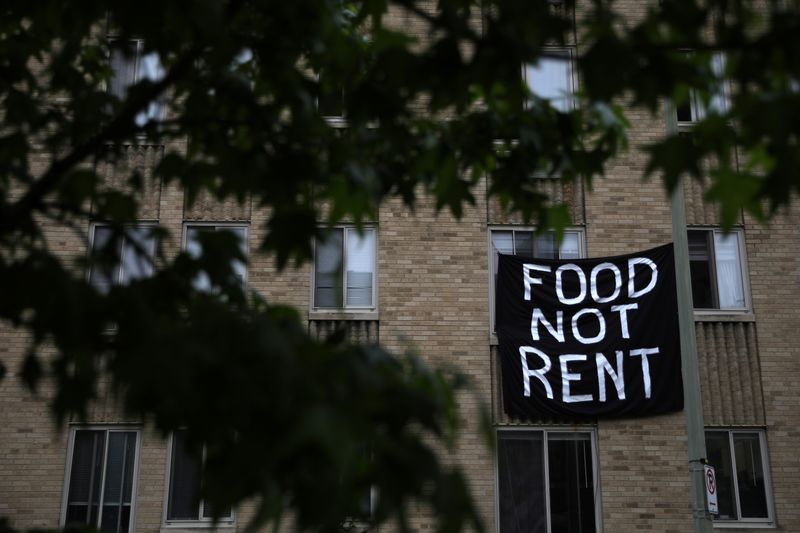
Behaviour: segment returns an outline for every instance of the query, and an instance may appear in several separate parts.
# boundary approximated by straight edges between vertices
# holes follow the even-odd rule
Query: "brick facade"
[[[415,349],[433,366],[453,366],[470,377],[473,388],[460,399],[463,432],[454,460],[462,464],[470,479],[473,493],[490,531],[496,530],[496,460],[478,433],[480,402],[490,406],[497,428],[520,427],[502,415],[497,361],[489,325],[489,228],[515,220],[502,214],[494,203],[479,196],[459,221],[445,212],[436,214],[433,202],[423,197],[412,215],[397,199],[384,203],[377,218],[377,312],[350,324],[352,339],[378,340],[391,350]],[[800,295],[800,242],[796,232],[800,214],[780,213],[767,228],[743,217],[746,271],[752,313],[697,316],[696,323],[706,426],[765,430],[775,531],[800,531],[800,466],[795,447],[800,438],[800,397],[794,387],[799,378],[800,312],[795,304]],[[623,421],[603,421],[586,426],[595,432],[601,522],[598,531],[682,532],[692,530],[684,414],[680,414]],[[62,512],[70,423],[56,429],[45,406],[49,393],[46,383],[35,397],[24,389],[15,373],[27,345],[25,334],[2,324],[0,356],[10,371],[0,386],[0,516],[8,516],[15,527],[58,527]],[[587,256],[619,255],[671,241],[670,207],[659,180],[641,181],[647,159],[636,147],[658,138],[664,131],[663,119],[639,110],[630,110],[632,149],[611,164],[605,178],[595,180],[593,190],[571,189],[560,192],[571,204],[575,227],[583,230]],[[144,217],[164,224],[173,236],[166,249],[178,253],[184,222],[241,222],[249,225],[249,250],[257,250],[268,215],[247,204],[219,203],[206,196],[190,207],[179,189],[149,183]],[[141,428],[134,524],[137,531],[158,531],[163,528],[167,458],[167,442],[146,428]],[[276,273],[272,258],[250,253],[247,285],[272,301],[294,305],[308,316],[311,330],[323,335],[328,318],[311,312],[311,266]],[[85,251],[85,242],[67,228],[51,226],[47,233],[54,250],[68,262]],[[703,228],[714,224],[714,213],[701,202],[702,190],[687,186],[687,223]],[[127,162],[148,171],[161,154],[160,147],[131,147]],[[136,422],[117,418],[113,405],[99,404],[89,417],[96,424]],[[427,31],[417,20],[396,15],[407,29],[421,36]],[[243,529],[249,509],[244,505],[232,530]],[[618,1],[618,9],[640,10],[639,2]],[[421,515],[415,522],[421,531],[430,527],[432,520]],[[103,170],[113,184],[115,170]]]

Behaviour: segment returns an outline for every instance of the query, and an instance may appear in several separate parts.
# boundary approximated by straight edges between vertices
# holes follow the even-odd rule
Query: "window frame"
[[[543,54],[555,55],[564,54],[567,65],[568,97],[565,105],[565,109],[560,109],[554,102],[554,98],[548,98],[538,97],[549,101],[550,106],[562,113],[568,113],[576,109],[577,103],[575,96],[578,88],[577,71],[575,62],[576,56],[576,51],[574,46],[547,46],[542,49]],[[524,103],[524,110],[530,109],[531,96],[539,96],[533,91],[533,87],[529,82],[527,72],[528,67],[533,67],[534,63],[523,63],[521,66],[521,77],[526,89],[526,97]]]
[[[188,229],[194,227],[203,227],[212,228],[216,231],[220,231],[221,228],[244,229],[244,251],[245,257],[249,259],[250,253],[249,239],[250,237],[250,227],[249,223],[232,221],[234,222],[193,221],[184,221],[182,230],[181,251],[188,253],[187,247],[188,241]],[[242,282],[242,288],[246,289],[248,285],[249,271],[249,263],[244,263],[244,274]]]
[[[548,455],[549,435],[556,433],[573,435],[585,433],[589,434],[592,464],[595,526],[596,533],[603,532],[602,491],[600,475],[597,430],[596,426],[556,426],[547,425],[543,426],[495,426],[494,434],[496,443],[500,442],[500,433],[529,432],[542,432],[542,465],[545,501],[545,517],[546,533],[551,533],[549,460]],[[495,532],[501,533],[500,512],[500,470],[498,453],[494,453],[494,486]],[[499,444],[494,448],[499,451]]]
[[[510,225],[490,224],[487,229],[488,245],[489,302],[489,318],[488,316],[490,340],[493,344],[497,344],[497,338],[495,330],[495,305],[496,299],[495,288],[494,254],[493,250],[492,233],[495,231],[512,231],[531,232],[535,234],[537,230],[535,226],[523,225]],[[578,238],[578,249],[580,256],[578,259],[582,259],[586,258],[586,249],[585,228],[578,226],[570,226],[564,229],[564,233],[576,234]]]
[[[175,431],[171,431],[167,443],[167,449],[165,475],[162,522],[162,527],[171,529],[194,528],[206,528],[221,529],[234,528],[236,525],[236,514],[235,509],[231,508],[229,517],[221,518],[216,522],[211,518],[203,517],[204,500],[201,498],[198,502],[198,519],[179,519],[171,520],[168,515],[172,478],[171,474],[172,472]],[[203,449],[201,462],[205,462],[206,449],[204,445]]]
[[[726,433],[728,437],[729,450],[730,454],[729,460],[734,474],[733,484],[734,490],[734,502],[739,519],[721,519],[712,517],[714,528],[742,528],[775,527],[775,515],[768,449],[765,429],[756,427],[725,427],[705,426],[704,431],[704,438],[708,432]],[[749,434],[754,433],[758,435],[762,468],[764,476],[764,488],[767,511],[767,518],[742,518],[738,479],[735,476],[737,472],[733,438],[735,434]],[[711,464],[715,469],[719,466]]]
[[[742,281],[742,287],[744,302],[744,307],[727,308],[715,307],[708,308],[704,307],[696,307],[693,300],[693,313],[700,318],[720,315],[729,316],[747,316],[752,314],[752,302],[750,292],[749,273],[746,250],[744,227],[735,227],[730,230],[729,235],[735,233],[737,237],[737,250]],[[702,231],[711,235],[708,240],[709,246],[710,264],[712,280],[712,296],[719,306],[719,288],[717,278],[717,257],[714,239],[716,234],[725,235],[719,226],[699,225],[686,225],[687,237],[690,231]],[[692,287],[692,280],[690,271],[690,290]]]
[[[347,277],[345,265],[347,254],[347,229],[359,230],[356,225],[348,224],[339,224],[323,231],[332,231],[341,230],[343,234],[342,247],[342,280],[342,307],[317,307],[315,302],[316,282],[316,262],[317,248],[319,239],[313,239],[312,244],[311,278],[310,289],[310,319],[329,318],[336,318],[340,316],[351,318],[376,319],[378,312],[378,275],[379,232],[377,224],[364,224],[361,229],[365,231],[372,231],[374,236],[374,252],[372,260],[373,275],[372,290],[372,306],[346,306]]]
[[[96,232],[98,227],[104,227],[109,228],[113,225],[104,221],[92,221],[90,224],[87,251],[87,258],[91,258],[94,253],[94,248]],[[109,284],[109,288],[116,286],[122,286],[127,284],[123,282],[124,276],[124,254],[127,235],[123,235],[118,262],[119,272],[114,280]],[[137,279],[144,279],[153,276],[155,272],[155,254],[157,247],[157,240],[154,235],[150,243],[151,251],[151,258],[150,271],[147,276]],[[142,221],[134,224],[127,224],[122,227],[126,229],[147,229],[151,230],[157,226],[157,222],[153,221]],[[91,279],[93,268],[91,264],[86,270],[86,280],[91,286]]]
[[[134,453],[133,473],[131,483],[131,491],[130,514],[128,532],[136,531],[136,512],[138,489],[138,480],[141,450],[142,446],[142,435],[141,426],[129,424],[92,424],[86,425],[76,424],[69,427],[69,433],[62,491],[62,501],[59,519],[59,527],[63,529],[67,526],[66,521],[69,502],[69,493],[70,489],[76,436],[78,431],[102,431],[106,434],[103,453],[103,469],[100,487],[101,496],[98,502],[98,512],[96,524],[86,524],[99,528],[102,518],[102,507],[106,477],[106,463],[109,440],[107,436],[111,433],[135,432],[136,436],[136,445]]]

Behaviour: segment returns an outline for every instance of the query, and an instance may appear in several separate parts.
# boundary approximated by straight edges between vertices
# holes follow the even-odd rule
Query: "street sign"
[[[710,513],[715,514],[719,514],[718,508],[717,491],[717,487],[714,467],[708,465],[704,465],[705,483],[707,502],[707,508]]]

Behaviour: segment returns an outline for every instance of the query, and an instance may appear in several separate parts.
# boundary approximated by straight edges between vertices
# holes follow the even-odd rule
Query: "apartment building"
[[[561,242],[508,214],[478,190],[477,202],[457,220],[424,197],[412,214],[398,199],[382,204],[377,219],[363,231],[341,224],[325,242],[316,243],[314,263],[277,273],[273,259],[256,253],[268,215],[251,203],[220,202],[206,196],[189,205],[181,189],[150,180],[142,195],[141,226],[159,223],[171,232],[170,250],[198,253],[200,231],[226,231],[236,234],[250,262],[235,267],[245,287],[302,311],[311,333],[320,336],[342,326],[354,342],[379,342],[393,351],[414,347],[430,365],[454,367],[471,378],[472,389],[461,396],[460,413],[464,425],[455,458],[463,467],[490,532],[690,531],[692,527],[685,413],[582,423],[512,419],[505,414],[498,341],[494,331],[495,298],[494,289],[498,253],[556,259],[614,256],[651,248],[671,242],[671,209],[660,181],[642,181],[647,157],[636,147],[665,133],[665,118],[630,108],[632,150],[616,159],[592,189],[547,178],[536,178],[539,188],[570,207],[571,221]],[[800,298],[800,244],[796,232],[798,213],[781,214],[765,227],[742,215],[731,234],[721,233],[715,208],[704,203],[702,183],[689,182],[684,195],[708,461],[716,467],[719,503],[715,529],[800,531],[800,465],[794,449],[800,434],[800,401],[794,383],[800,379],[796,299]],[[164,439],[138,420],[121,417],[111,401],[101,398],[93,405],[88,424],[70,421],[60,433],[54,429],[46,406],[47,388],[34,398],[12,373],[0,383],[0,512],[17,528],[56,527],[71,523],[93,524],[103,531],[203,531],[212,526],[209,508],[193,499],[201,459],[186,453],[180,431]],[[568,95],[579,83],[571,64],[577,42],[522,70],[533,91],[563,110],[572,105]],[[166,150],[161,144],[126,145],[124,164],[100,169],[111,185],[121,186],[127,171],[138,168],[147,179]],[[152,273],[136,258],[133,243],[120,242],[120,263],[113,270],[86,273],[98,290]],[[119,91],[141,76],[158,76],[158,59],[136,54],[114,58]],[[26,334],[3,324],[0,351],[9,368],[16,368],[26,348]],[[86,251],[83,242],[64,227],[51,225],[48,237],[64,259]],[[495,453],[486,448],[476,426],[481,402],[489,405],[497,441]],[[228,509],[216,529],[236,532],[246,525],[250,508]],[[101,220],[86,220],[84,229],[91,247],[100,247],[109,234]],[[678,108],[679,127],[689,133],[702,108]],[[420,514],[414,522],[420,532],[432,526],[434,519]],[[144,249],[154,245],[144,233],[132,232]],[[151,118],[163,112],[156,104],[146,111]]]

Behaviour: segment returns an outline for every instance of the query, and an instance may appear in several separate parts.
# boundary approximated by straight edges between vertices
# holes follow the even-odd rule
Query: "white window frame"
[[[250,234],[249,224],[241,222],[216,222],[202,221],[198,222],[192,221],[186,221],[183,225],[183,229],[181,247],[181,251],[187,251],[188,237],[188,229],[194,227],[199,227],[212,228],[216,231],[223,231],[227,228],[236,229],[244,229],[244,253],[246,258],[249,258],[250,252],[249,242]],[[244,275],[242,284],[243,288],[247,287],[249,272],[249,264],[245,263]]]
[[[493,343],[497,343],[494,320],[495,316],[495,286],[494,255],[492,237],[492,233],[496,231],[504,231],[537,232],[536,227],[532,226],[504,225],[490,225],[488,228],[488,254],[489,290],[489,325],[490,339]],[[578,247],[581,260],[586,257],[585,231],[582,227],[572,226],[564,229],[565,234],[576,234],[578,238]]]
[[[575,97],[577,86],[575,60],[575,47],[566,46],[564,47],[546,47],[541,50],[544,55],[564,55],[567,66],[567,80],[568,84],[567,93],[558,99],[547,98],[553,108],[563,112],[569,112],[575,109],[577,104]],[[522,65],[521,69],[522,73],[522,79],[525,85],[527,94],[531,96],[537,96],[533,88],[528,79],[527,68],[535,65],[528,63]],[[566,97],[566,104],[563,110],[556,104]],[[527,110],[530,106],[530,97],[525,99],[525,107]]]
[[[732,427],[718,427],[706,426],[704,432],[724,432],[728,435],[731,465],[734,477],[737,472],[733,436],[738,433],[757,433],[759,437],[759,443],[761,459],[761,464],[764,474],[764,484],[765,496],[768,518],[713,519],[713,528],[746,528],[771,527],[775,526],[774,504],[767,446],[766,431],[762,428]],[[739,516],[741,516],[741,509],[738,479],[734,478],[734,500]]]
[[[701,319],[720,315],[737,316],[750,315],[752,311],[752,303],[750,294],[749,271],[747,263],[744,229],[740,227],[735,227],[730,230],[729,234],[737,234],[738,257],[741,271],[744,306],[740,308],[706,308],[694,307],[694,315]],[[712,275],[716,276],[717,268],[714,235],[724,233],[718,226],[693,226],[686,226],[687,233],[691,231],[703,231],[711,234],[709,253],[712,264]],[[719,289],[715,278],[713,289],[717,291],[715,298],[719,301]]]
[[[328,228],[332,231],[341,230],[343,234],[342,273],[342,308],[315,307],[316,269],[316,250],[318,243],[317,239],[313,240],[312,250],[313,258],[311,266],[310,303],[310,318],[332,318],[344,315],[350,318],[354,318],[358,315],[362,315],[364,319],[372,319],[376,318],[378,307],[378,254],[380,249],[378,228],[376,224],[363,225],[362,229],[366,231],[372,231],[374,235],[375,248],[373,258],[372,306],[347,306],[346,301],[347,275],[346,269],[347,237],[348,229],[358,230],[357,226],[344,224]]]
[[[543,436],[543,463],[546,523],[546,533],[551,533],[549,477],[548,436],[553,433],[572,434],[588,433],[590,437],[590,445],[592,456],[592,463],[595,524],[597,533],[603,532],[600,473],[599,468],[599,456],[597,448],[597,431],[595,426],[571,426],[567,429],[563,426],[500,426],[495,428],[495,437],[498,442],[501,433],[524,432],[541,432]],[[498,453],[494,453],[495,485],[495,495],[494,499],[495,511],[495,531],[500,533],[500,507],[499,502],[500,474]]]
[[[189,519],[171,520],[168,518],[169,504],[169,499],[171,487],[171,476],[173,459],[174,439],[174,431],[170,433],[167,444],[167,449],[166,466],[164,487],[165,487],[163,503],[163,527],[172,529],[187,528],[208,528],[221,529],[234,528],[236,524],[236,515],[235,510],[231,508],[230,516],[221,518],[216,522],[211,518],[203,517],[204,500],[200,499],[198,503],[198,519]],[[202,462],[205,462],[206,449],[204,445],[202,453]]]
[[[110,228],[111,224],[101,221],[96,221],[91,223],[87,254],[88,258],[92,256],[94,250],[95,238],[95,234],[98,227]],[[112,280],[110,287],[123,285],[124,273],[124,261],[123,257],[125,248],[125,243],[127,239],[127,235],[122,235],[121,255],[119,258],[119,272],[116,279]],[[141,221],[143,222],[124,226],[124,228],[141,229],[153,229],[157,223],[150,221]],[[151,245],[150,258],[151,262],[155,260],[155,253],[157,245],[155,236],[153,237]],[[87,282],[91,283],[91,276],[93,267],[87,268],[86,277]],[[155,265],[151,264],[149,273],[146,277],[152,276],[155,270]]]
[[[77,431],[104,431],[106,435],[103,454],[103,477],[100,487],[100,498],[98,502],[98,512],[97,523],[93,525],[99,528],[102,518],[103,495],[105,487],[106,477],[105,466],[109,441],[108,434],[114,432],[136,432],[136,441],[131,488],[130,519],[128,531],[136,531],[136,514],[139,466],[142,443],[140,426],[119,424],[96,424],[92,425],[74,425],[69,428],[69,434],[64,479],[61,510],[59,520],[59,528],[65,528],[71,480],[73,457],[76,435]]]

